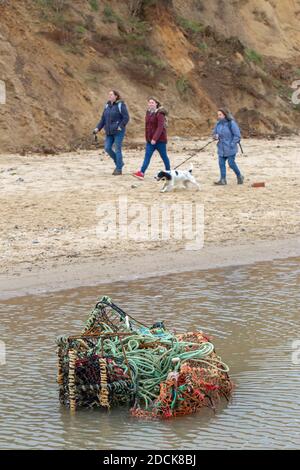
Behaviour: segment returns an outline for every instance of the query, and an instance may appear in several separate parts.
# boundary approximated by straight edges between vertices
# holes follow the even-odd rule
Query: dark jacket
[[[105,131],[107,135],[113,135],[117,133],[119,128],[124,129],[129,121],[129,116],[128,111],[126,105],[123,101],[117,101],[113,103],[108,102],[105,107],[101,118],[97,126],[99,131],[104,127]]]
[[[231,156],[236,155],[238,150],[237,145],[240,141],[241,137],[240,129],[236,122],[232,119],[229,120],[225,119],[220,119],[217,123],[213,131],[213,135],[218,135],[218,145],[217,143],[218,151],[218,155],[222,157],[227,157]]]
[[[145,121],[145,135],[147,143],[152,141],[150,140],[154,140],[157,142],[167,142],[167,138],[166,121],[167,111],[162,107],[153,112],[147,111]]]

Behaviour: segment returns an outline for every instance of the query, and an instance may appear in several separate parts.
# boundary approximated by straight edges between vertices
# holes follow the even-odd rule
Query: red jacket
[[[166,119],[166,112],[163,108],[159,108],[153,113],[147,111],[145,121],[145,135],[147,143],[152,141],[150,140],[154,140],[157,142],[167,142]]]

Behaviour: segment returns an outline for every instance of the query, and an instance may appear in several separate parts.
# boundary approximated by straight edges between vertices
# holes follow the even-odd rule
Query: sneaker
[[[140,172],[142,171],[138,171],[135,173],[133,173],[133,176],[141,180],[145,179],[144,178],[144,173]]]
[[[214,185],[226,185],[227,183],[226,179],[222,178],[217,182],[214,182]]]
[[[122,170],[120,170],[116,168],[113,172],[112,175],[116,176],[117,175],[122,175]]]
[[[241,176],[237,177],[237,184],[243,184],[244,180],[244,176],[243,175],[239,175]]]

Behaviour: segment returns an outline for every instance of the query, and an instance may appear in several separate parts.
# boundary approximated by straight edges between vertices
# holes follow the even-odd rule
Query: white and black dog
[[[200,190],[200,186],[192,174],[193,166],[192,164],[189,170],[182,171],[176,170],[165,171],[161,171],[154,177],[158,181],[166,181],[161,191],[162,192],[172,191],[176,187],[180,186],[187,189],[189,183],[195,185]]]

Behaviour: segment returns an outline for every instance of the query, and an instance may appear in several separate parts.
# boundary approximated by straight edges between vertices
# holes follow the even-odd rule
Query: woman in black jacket
[[[129,121],[129,114],[125,103],[121,99],[119,92],[115,90],[111,90],[109,93],[109,99],[105,107],[101,118],[97,126],[93,131],[95,135],[104,127],[106,135],[105,142],[105,150],[115,163],[115,168],[113,175],[122,175],[122,167],[124,166],[122,152],[122,144],[125,134],[126,125]],[[114,144],[114,151],[113,147]]]

